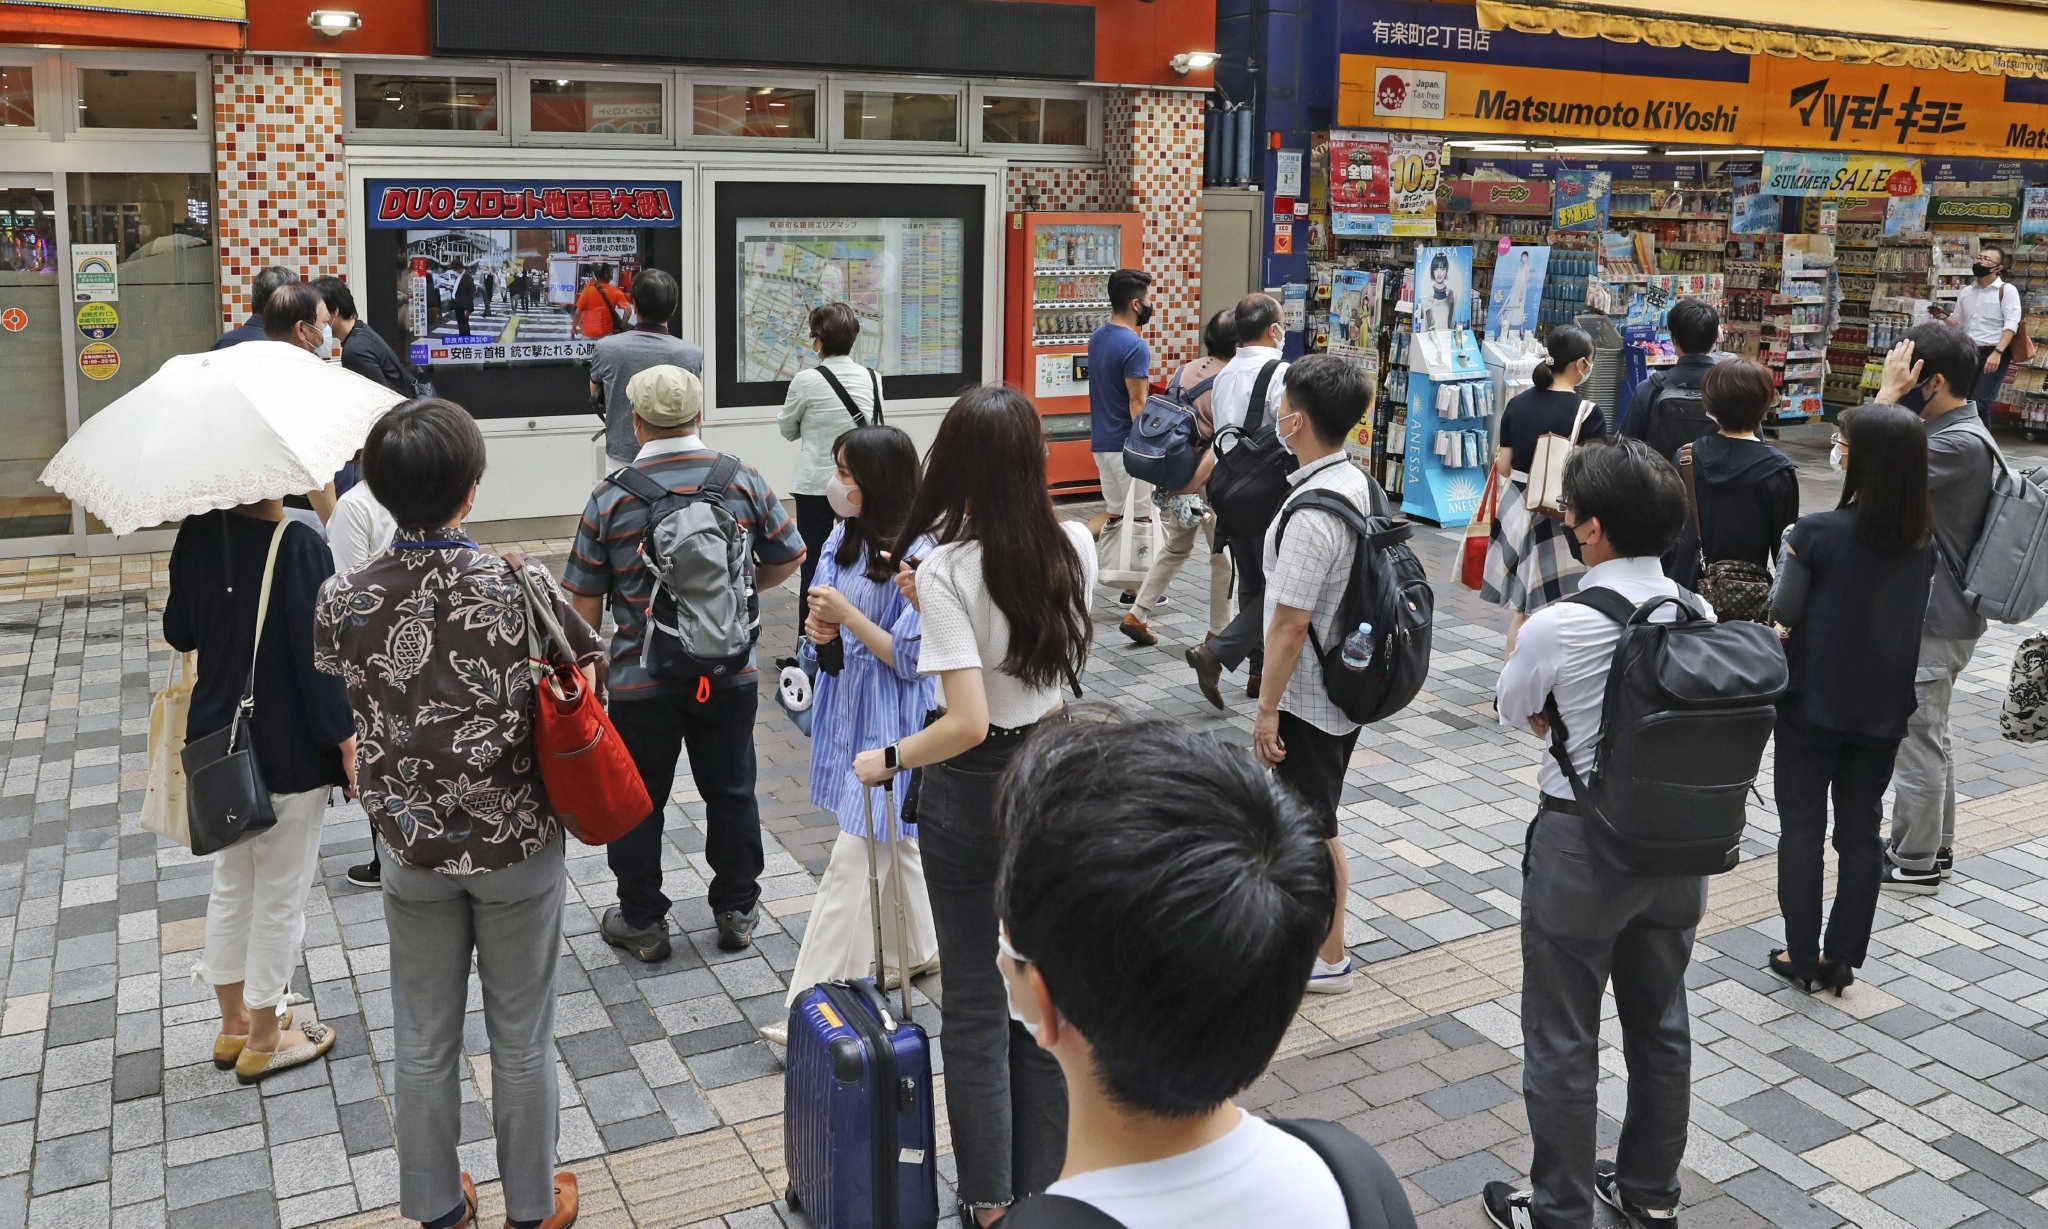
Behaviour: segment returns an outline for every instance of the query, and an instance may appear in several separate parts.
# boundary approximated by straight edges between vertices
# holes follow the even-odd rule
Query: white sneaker
[[[1352,988],[1354,973],[1353,961],[1348,956],[1340,963],[1325,962],[1320,957],[1316,958],[1306,989],[1308,993],[1334,994],[1347,992]]]
[[[777,1023],[760,1026],[759,1032],[764,1039],[774,1044],[787,1047],[788,1043],[788,1030],[786,1024]]]

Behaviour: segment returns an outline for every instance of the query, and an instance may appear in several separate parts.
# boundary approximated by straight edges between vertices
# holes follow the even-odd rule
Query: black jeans
[[[755,723],[759,686],[750,684],[711,690],[709,701],[699,704],[688,693],[629,700],[614,698],[608,711],[645,784],[653,808],[642,824],[606,847],[608,863],[617,878],[621,912],[627,924],[639,929],[660,923],[672,904],[661,888],[664,818],[680,755],[687,746],[692,778],[707,810],[705,856],[713,871],[707,899],[713,913],[751,909],[759,897],[758,880],[764,861],[756,787]]]
[[[1863,965],[1871,933],[1885,858],[1882,836],[1883,796],[1892,776],[1900,740],[1867,740],[1809,724],[1780,712],[1775,731],[1775,799],[1781,826],[1777,889],[1785,925],[1788,957],[1796,970],[1811,975],[1821,956],[1853,968]],[[1834,845],[1839,861],[1837,892],[1822,945],[1823,842],[1828,832],[1827,803],[1831,792],[1834,806]]]
[[[823,545],[833,530],[836,520],[827,496],[794,495],[797,529],[805,547],[806,554],[800,566],[800,584],[797,607],[799,637],[807,614],[807,594],[812,582]]]
[[[1982,370],[1982,363],[1991,356],[1996,346],[1978,346],[1977,350],[1980,369],[1973,396],[1981,418],[1987,428],[1991,426],[1993,415],[1993,405],[2004,382],[2012,361],[2010,350],[2000,358],[1996,368],[1988,372]]]
[[[945,1040],[946,1094],[958,1169],[957,1195],[962,1203],[978,1207],[1001,1206],[1044,1189],[1057,1179],[1064,1162],[1067,1121],[1066,1085],[1058,1062],[1010,1017],[1006,986],[996,964],[998,925],[993,902],[999,850],[994,813],[996,783],[1007,755],[978,748],[952,760],[923,768],[918,803],[919,838],[943,968],[942,1032]]]
[[[1252,673],[1261,673],[1263,664],[1263,638],[1265,630],[1263,595],[1265,584],[1262,537],[1244,541],[1232,536],[1229,543],[1237,578],[1237,612],[1225,627],[1208,645],[1211,654],[1230,672],[1249,659]]]

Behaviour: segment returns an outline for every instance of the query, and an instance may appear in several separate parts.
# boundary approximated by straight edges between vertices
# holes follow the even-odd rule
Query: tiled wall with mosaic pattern
[[[345,179],[342,155],[342,73],[337,61],[284,56],[239,55],[215,57],[213,72],[222,320],[232,326],[247,318],[248,283],[258,270],[273,263],[295,268],[304,279],[344,272]]]

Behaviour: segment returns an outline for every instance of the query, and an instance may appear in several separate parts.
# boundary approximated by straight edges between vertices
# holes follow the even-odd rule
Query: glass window
[[[0,65],[0,127],[34,127],[36,123],[33,70],[25,66]]]
[[[665,132],[663,86],[657,81],[576,80],[534,78],[529,83],[529,129],[536,133],[573,133],[659,135]]]
[[[355,74],[355,126],[360,129],[485,132],[498,132],[498,83],[496,77],[436,77],[361,73]]]
[[[815,139],[815,127],[816,95],[812,89],[771,86],[715,85],[696,85],[693,90],[693,134],[701,136]]]
[[[0,384],[8,393],[0,402],[0,509],[0,539],[71,533],[70,501],[39,483],[38,474],[66,441],[65,371],[61,334],[68,324],[59,286],[53,192],[48,189],[0,189],[0,329]]]
[[[935,142],[954,143],[958,141],[958,95],[951,93],[913,93],[848,89],[844,97],[844,137],[848,139]]]
[[[1090,144],[1088,115],[1089,105],[1086,99],[1003,96],[989,95],[982,99],[982,139],[989,143],[1064,145],[1085,147]]]
[[[150,129],[197,130],[196,76],[194,72],[100,68],[80,68],[79,128],[84,129]]]

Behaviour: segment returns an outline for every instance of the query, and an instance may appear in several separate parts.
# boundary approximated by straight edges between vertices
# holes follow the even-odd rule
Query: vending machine
[[[1083,493],[1100,489],[1090,450],[1087,350],[1090,335],[1110,318],[1107,279],[1122,267],[1138,267],[1142,220],[1137,213],[1019,212],[1009,214],[1005,286],[1005,379],[1028,394],[1042,415],[1049,445],[1048,482],[1053,491]]]

